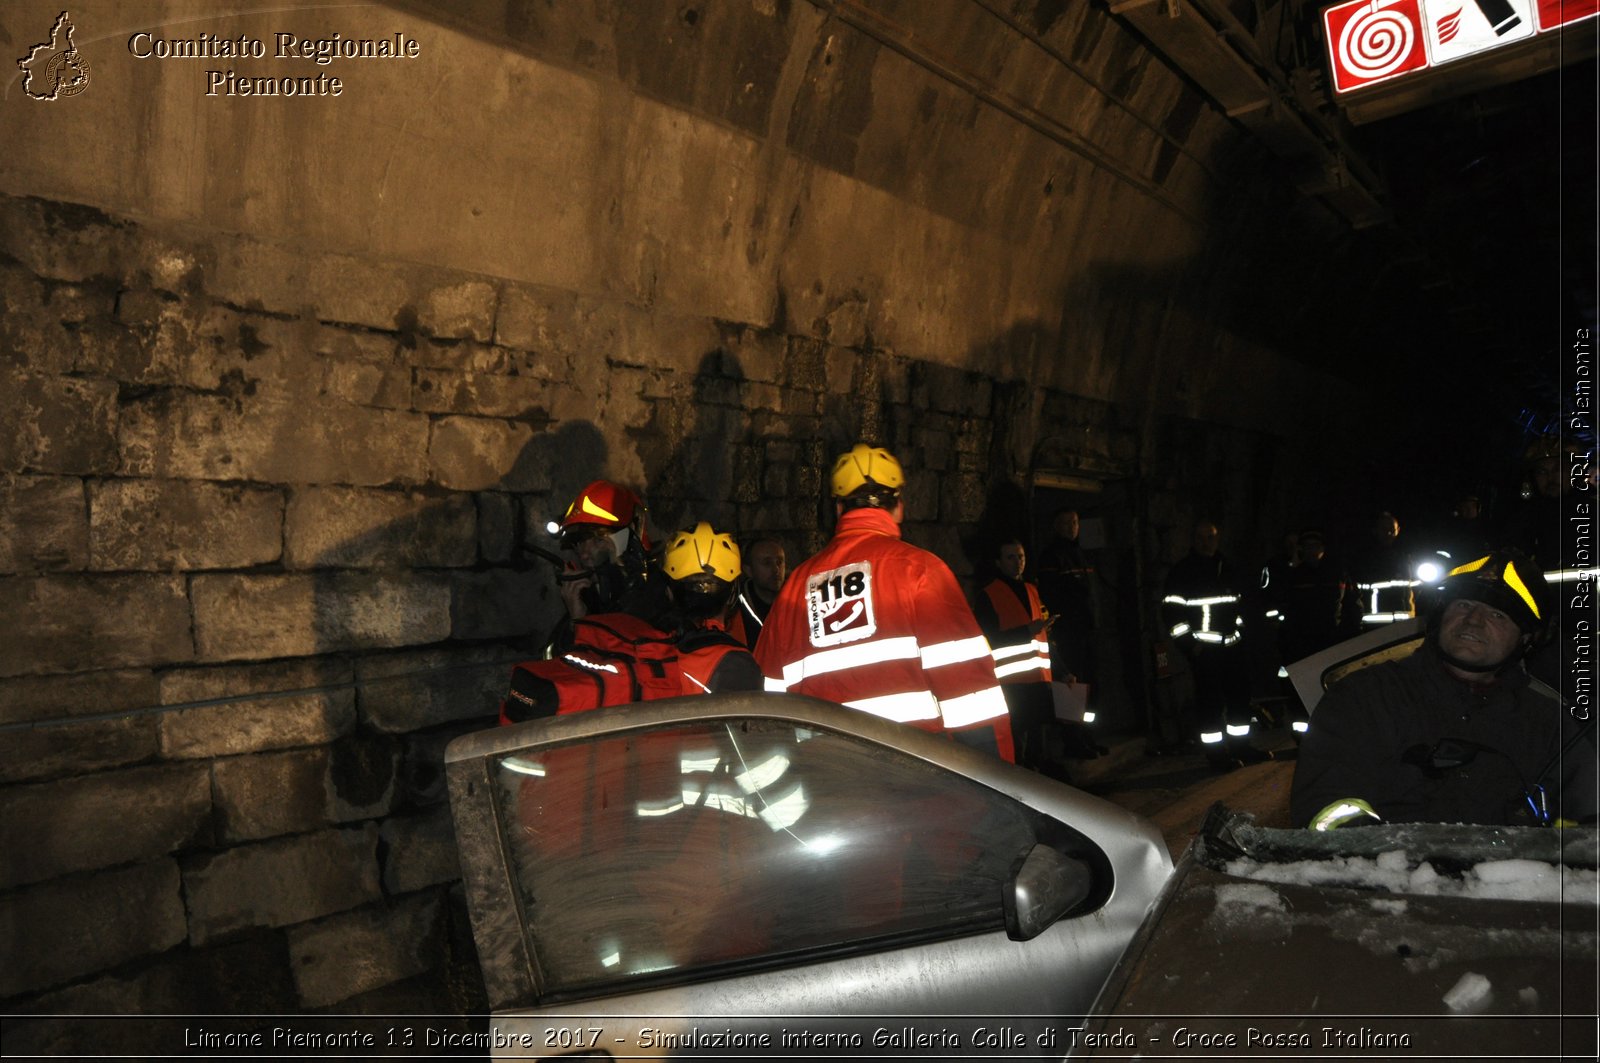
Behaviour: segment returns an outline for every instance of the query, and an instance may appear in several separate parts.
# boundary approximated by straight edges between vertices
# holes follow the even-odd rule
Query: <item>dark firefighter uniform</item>
[[[1407,657],[1361,669],[1333,686],[1316,707],[1299,758],[1291,795],[1291,814],[1295,823],[1322,830],[1379,822],[1459,822],[1492,825],[1555,825],[1593,820],[1596,810],[1596,758],[1593,721],[1564,710],[1559,694],[1528,677],[1521,659],[1544,628],[1550,608],[1543,574],[1523,555],[1500,551],[1456,568],[1445,582],[1423,646]]]
[[[1183,649],[1192,664],[1195,692],[1195,721],[1200,742],[1209,756],[1222,757],[1224,746],[1239,748],[1251,734],[1251,710],[1249,698],[1249,663],[1242,644],[1244,633],[1244,586],[1221,554],[1208,557],[1193,553],[1174,565],[1168,577],[1162,612],[1172,642]]]

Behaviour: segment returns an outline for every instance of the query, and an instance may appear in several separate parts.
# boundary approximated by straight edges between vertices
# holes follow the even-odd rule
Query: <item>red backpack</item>
[[[685,692],[679,660],[679,648],[674,635],[628,613],[607,613],[576,620],[571,647],[551,659],[525,662],[514,666],[509,691],[501,706],[501,724],[506,724],[607,706],[679,696]]]

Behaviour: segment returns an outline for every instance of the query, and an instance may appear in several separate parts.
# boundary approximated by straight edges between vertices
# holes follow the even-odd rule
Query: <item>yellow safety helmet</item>
[[[906,480],[898,459],[885,449],[858,443],[846,453],[839,456],[832,471],[832,493],[835,498],[848,498],[869,485],[874,486],[896,493]]]
[[[679,530],[670,540],[663,555],[663,568],[669,579],[677,581],[697,576],[708,575],[731,584],[741,575],[740,549],[729,535],[715,531],[709,523],[701,521],[692,529]]]

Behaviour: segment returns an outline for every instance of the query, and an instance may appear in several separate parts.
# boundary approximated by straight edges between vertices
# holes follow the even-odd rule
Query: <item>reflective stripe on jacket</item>
[[[1362,603],[1362,623],[1373,626],[1398,622],[1415,616],[1414,588],[1421,583],[1416,580],[1400,578],[1357,583],[1356,587]]]
[[[1198,646],[1234,646],[1243,638],[1243,598],[1240,581],[1236,577],[1233,569],[1220,554],[1208,558],[1192,553],[1174,565],[1168,576],[1162,603],[1163,618],[1170,637],[1176,642],[1187,640]]]
[[[1232,645],[1240,640],[1242,623],[1242,597],[1237,595],[1220,595],[1191,599],[1178,595],[1167,595],[1162,601],[1172,621],[1168,635],[1175,640],[1190,637],[1198,643],[1214,645]]]
[[[755,652],[770,690],[818,697],[935,732],[989,729],[1004,760],[1014,759],[1006,703],[996,680],[990,649],[950,569],[933,554],[901,541],[899,527],[886,511],[869,508],[845,512],[830,543],[790,575],[769,613]]]
[[[985,599],[994,616],[995,630],[986,630],[991,645],[996,675],[1001,683],[1050,682],[1051,664],[1048,641],[1041,635],[1035,636],[1030,629],[1032,624],[1047,618],[1035,584],[998,578],[984,587]],[[1025,602],[1018,592],[1019,585],[1026,596]]]
[[[753,649],[762,631],[766,614],[770,609],[770,604],[764,609],[752,589],[741,581],[740,588],[734,599],[734,606],[728,628],[728,632],[749,648]]]

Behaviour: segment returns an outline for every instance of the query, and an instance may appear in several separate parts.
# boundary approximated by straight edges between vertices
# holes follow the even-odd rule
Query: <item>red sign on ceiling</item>
[[[1344,93],[1503,46],[1598,14],[1600,0],[1352,0],[1323,9],[1323,18],[1335,91]]]
[[[1336,90],[1345,92],[1425,68],[1428,64],[1424,38],[1421,0],[1357,0],[1325,9],[1324,20]]]
[[[1600,0],[1537,0],[1538,29],[1541,32],[1600,14]]]

